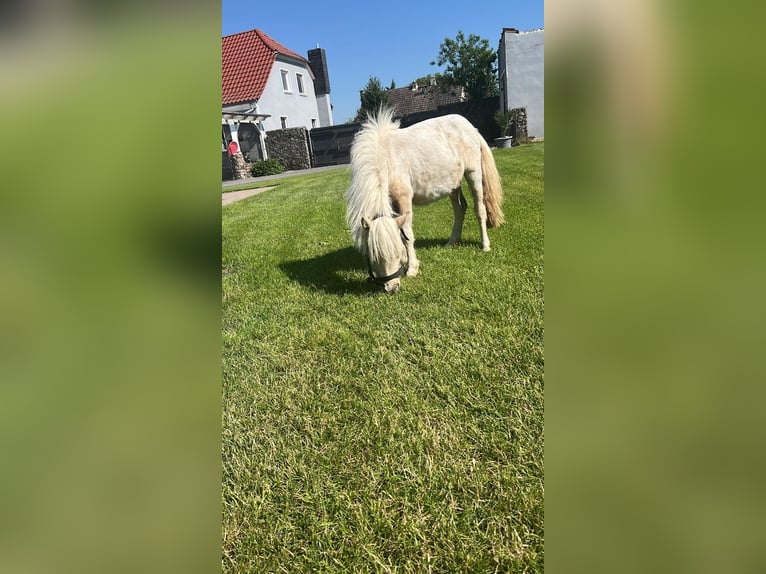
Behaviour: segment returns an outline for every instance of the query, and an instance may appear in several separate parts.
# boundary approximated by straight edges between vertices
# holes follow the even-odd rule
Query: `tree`
[[[386,92],[382,87],[379,78],[375,77],[371,77],[364,89],[360,92],[361,106],[357,112],[355,121],[364,121],[367,117],[375,112],[382,106],[388,105],[388,96]]]
[[[425,76],[417,78],[413,83],[417,83],[418,87],[430,86],[433,80],[436,84],[436,85],[447,89],[451,87],[451,83],[450,85],[449,82],[445,82],[441,74],[438,73],[434,74],[429,74]]]
[[[467,40],[460,29],[455,39],[446,38],[441,45],[437,60],[430,65],[446,66],[441,80],[456,86],[464,86],[468,99],[480,99],[497,95],[499,91],[496,66],[497,54],[490,48],[488,40],[481,38],[477,35],[471,33]]]

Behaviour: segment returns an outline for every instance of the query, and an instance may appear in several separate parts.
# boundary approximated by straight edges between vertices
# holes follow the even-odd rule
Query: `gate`
[[[313,163],[315,167],[330,165],[346,164],[350,162],[350,149],[354,136],[362,128],[360,123],[315,128],[309,131],[313,157]]]
[[[234,172],[231,159],[229,157],[227,152],[223,150],[222,155],[222,181],[228,181],[234,179]]]

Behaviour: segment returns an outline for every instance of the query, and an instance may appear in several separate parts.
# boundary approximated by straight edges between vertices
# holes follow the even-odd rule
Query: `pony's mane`
[[[403,245],[400,236],[399,227],[394,219],[389,217],[382,217],[370,222],[370,224],[365,253],[368,253],[371,261],[395,261],[402,258],[404,251]]]
[[[392,214],[392,206],[389,194],[389,163],[387,141],[389,135],[399,128],[399,122],[393,121],[393,110],[389,108],[380,108],[376,114],[369,116],[355,137],[351,150],[351,182],[346,192],[347,209],[346,216],[355,246],[364,253],[368,252],[367,242],[363,239],[365,235],[361,220],[364,217],[372,221],[376,216]],[[383,233],[370,233],[370,243],[375,244],[380,240],[382,251],[389,251],[391,240],[387,241],[382,237]],[[370,227],[382,232],[386,228],[377,224]],[[398,230],[395,236],[398,238]]]

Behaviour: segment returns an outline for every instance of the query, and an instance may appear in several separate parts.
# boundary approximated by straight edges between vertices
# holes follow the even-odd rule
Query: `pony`
[[[450,195],[454,216],[451,234],[445,248],[461,241],[463,223],[467,205],[461,189],[461,182],[464,176],[472,192],[481,234],[481,251],[490,251],[490,244],[487,229],[504,223],[502,185],[492,153],[484,139],[470,122],[460,115],[448,115],[426,120],[402,129],[393,119],[393,109],[381,108],[376,114],[368,117],[355,137],[351,149],[351,182],[345,193],[347,205],[346,219],[350,229],[354,245],[367,258],[369,281],[382,286],[387,293],[394,293],[400,289],[400,276],[416,276],[420,266],[414,249],[413,206],[427,204]]]

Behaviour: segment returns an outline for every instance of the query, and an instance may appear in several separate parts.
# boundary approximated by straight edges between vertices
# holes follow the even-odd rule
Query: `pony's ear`
[[[364,230],[369,230],[370,226],[370,222],[367,218],[363,216],[361,219],[361,224]]]

